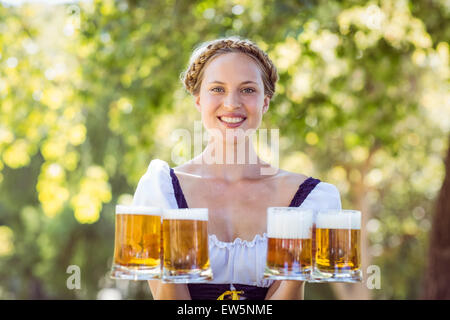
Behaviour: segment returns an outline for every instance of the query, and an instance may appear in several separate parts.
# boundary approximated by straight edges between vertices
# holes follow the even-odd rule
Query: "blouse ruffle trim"
[[[263,235],[257,234],[255,236],[252,241],[244,240],[240,239],[242,238],[237,238],[232,242],[225,242],[218,240],[217,236],[214,234],[209,235],[210,245],[211,243],[217,247],[222,248],[232,248],[236,246],[244,246],[248,248],[252,248],[253,247],[258,243],[267,241],[267,233],[263,233]]]

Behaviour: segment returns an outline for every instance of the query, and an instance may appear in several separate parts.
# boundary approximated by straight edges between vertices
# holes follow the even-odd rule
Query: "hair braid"
[[[260,68],[263,81],[265,94],[272,98],[275,92],[275,85],[278,79],[278,75],[277,70],[273,63],[266,53],[255,44],[249,40],[245,39],[240,39],[236,37],[230,37],[214,40],[209,42],[205,42],[195,49],[190,59],[188,69],[181,74],[181,78],[187,91],[194,95],[198,94],[203,76],[205,66],[217,56],[225,53],[234,52],[240,52],[245,54],[254,59]]]

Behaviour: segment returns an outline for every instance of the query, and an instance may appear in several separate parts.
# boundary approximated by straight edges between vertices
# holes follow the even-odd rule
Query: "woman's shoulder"
[[[150,162],[146,171],[139,181],[134,195],[133,202],[134,205],[152,205],[167,208],[176,207],[176,202],[174,202],[173,197],[174,192],[170,174],[170,167],[166,161],[159,159],[152,159]]]
[[[198,164],[193,163],[192,159],[191,161],[186,162],[175,167],[173,167],[174,172],[177,174],[185,175],[190,176],[198,176],[199,166]]]
[[[163,160],[159,159],[152,159],[149,164],[146,171],[139,181],[143,182],[157,179],[160,180],[167,180],[167,177],[170,177],[170,168],[167,162]]]
[[[299,173],[291,172],[279,169],[282,171],[278,174],[280,175],[284,188],[289,189],[295,188],[300,189],[304,187],[311,190],[305,200],[305,206],[312,205],[327,208],[340,208],[341,206],[340,194],[338,188],[333,184]]]
[[[318,183],[314,189],[315,190],[322,193],[326,193],[335,194],[339,192],[336,186],[332,184],[310,176],[304,174],[292,172],[280,169],[278,170],[281,171],[277,174],[280,179],[284,180],[284,182],[299,186],[304,182],[309,179],[317,180]]]
[[[281,169],[278,169],[278,172],[274,175],[273,175],[272,179],[276,179],[280,185],[284,188],[293,189],[297,188],[310,177],[307,177],[309,176],[299,173],[292,172]]]
[[[337,187],[333,184],[319,180],[317,184],[304,201],[304,205],[313,207],[318,210],[327,209],[342,209],[341,198],[340,193]]]

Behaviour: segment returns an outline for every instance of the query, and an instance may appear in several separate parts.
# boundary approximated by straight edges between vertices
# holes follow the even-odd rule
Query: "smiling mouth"
[[[220,121],[228,126],[237,126],[243,123],[246,119],[246,117],[217,117]]]

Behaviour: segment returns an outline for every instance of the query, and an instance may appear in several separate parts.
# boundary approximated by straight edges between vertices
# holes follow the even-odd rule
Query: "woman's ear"
[[[194,96],[195,101],[195,105],[198,111],[201,112],[200,97],[200,95],[195,95],[197,96]]]
[[[268,111],[270,102],[270,97],[266,95],[264,98],[263,110],[263,114],[264,114]]]

